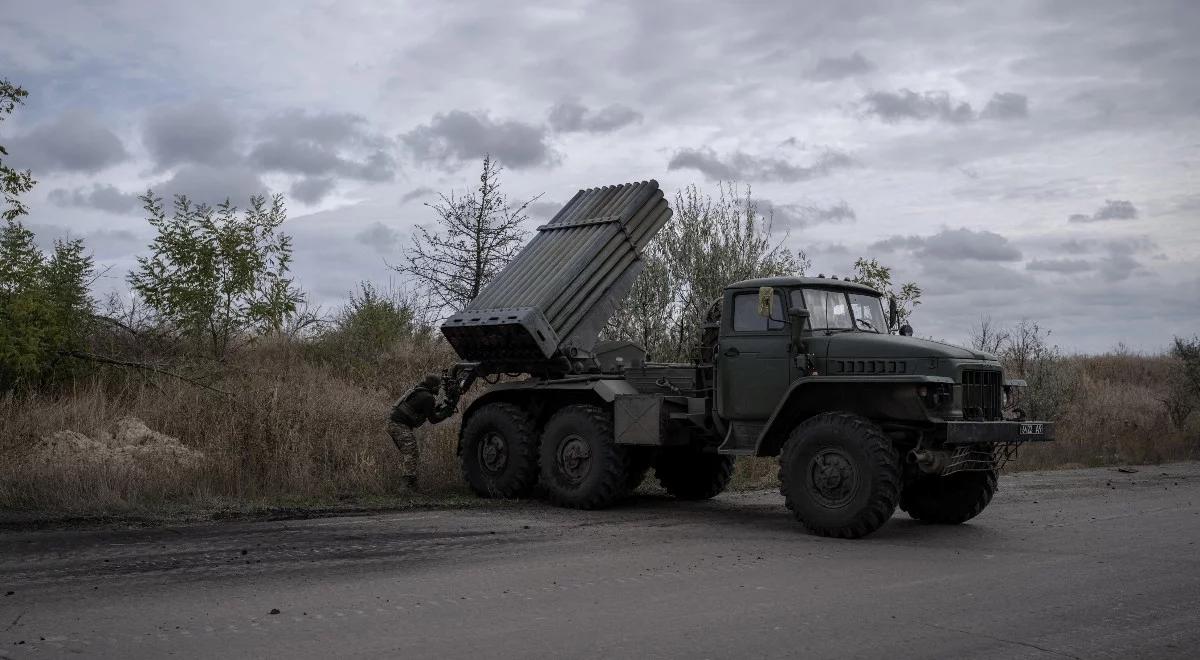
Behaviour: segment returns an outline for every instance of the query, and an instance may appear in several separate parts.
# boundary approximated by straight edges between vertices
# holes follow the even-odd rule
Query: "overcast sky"
[[[314,301],[335,305],[359,279],[387,282],[414,225],[429,222],[432,195],[469,186],[486,151],[504,163],[503,187],[515,199],[545,193],[535,211],[548,215],[580,188],[654,178],[670,193],[692,182],[715,194],[718,180],[741,181],[774,214],[776,236],[812,257],[816,271],[845,275],[858,255],[874,256],[925,287],[924,302],[912,319],[919,335],[963,341],[982,312],[1002,323],[1035,318],[1065,350],[1102,351],[1122,341],[1140,351],[1164,348],[1172,336],[1200,332],[1200,7],[1195,1],[904,3],[894,2],[626,2],[472,3],[330,2],[74,3],[50,0],[9,5],[0,24],[0,75],[30,90],[28,104],[0,126],[12,163],[35,170],[29,223],[44,240],[67,233],[85,238],[115,286],[151,237],[135,196],[147,188],[207,200],[271,191],[287,194],[299,279]]]

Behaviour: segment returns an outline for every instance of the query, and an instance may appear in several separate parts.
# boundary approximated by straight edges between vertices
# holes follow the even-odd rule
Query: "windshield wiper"
[[[865,324],[867,328],[874,332],[879,333],[878,329],[875,328],[871,322],[865,319],[859,318],[855,318],[856,323]]]

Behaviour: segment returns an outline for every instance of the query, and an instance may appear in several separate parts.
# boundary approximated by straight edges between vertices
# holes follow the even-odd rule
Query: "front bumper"
[[[948,421],[943,423],[945,434],[943,442],[948,445],[1009,444],[1050,441],[1054,441],[1054,423],[1042,421]]]

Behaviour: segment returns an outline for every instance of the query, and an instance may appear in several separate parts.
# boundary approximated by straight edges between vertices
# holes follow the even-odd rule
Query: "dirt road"
[[[917,524],[901,513],[868,540],[842,541],[808,536],[789,519],[776,492],[727,495],[698,505],[644,497],[614,511],[583,513],[529,503],[460,511],[430,511],[307,520],[197,525],[160,529],[0,532],[0,658],[57,657],[80,653],[90,657],[474,657],[1195,657],[1200,639],[1200,463],[1141,468],[1134,475],[1101,469],[1004,477],[996,502],[975,522],[954,528]]]

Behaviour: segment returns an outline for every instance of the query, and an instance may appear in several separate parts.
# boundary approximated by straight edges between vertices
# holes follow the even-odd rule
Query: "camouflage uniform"
[[[411,489],[416,490],[416,479],[419,460],[419,444],[414,429],[405,424],[389,420],[388,427],[388,432],[400,453],[400,470],[407,486]]]
[[[407,486],[416,491],[419,465],[420,445],[414,429],[427,422],[436,423],[450,416],[454,411],[454,407],[449,401],[437,406],[437,394],[441,387],[441,379],[436,376],[430,375],[401,398],[393,408],[388,425],[388,432],[401,455],[400,462],[401,473]]]

